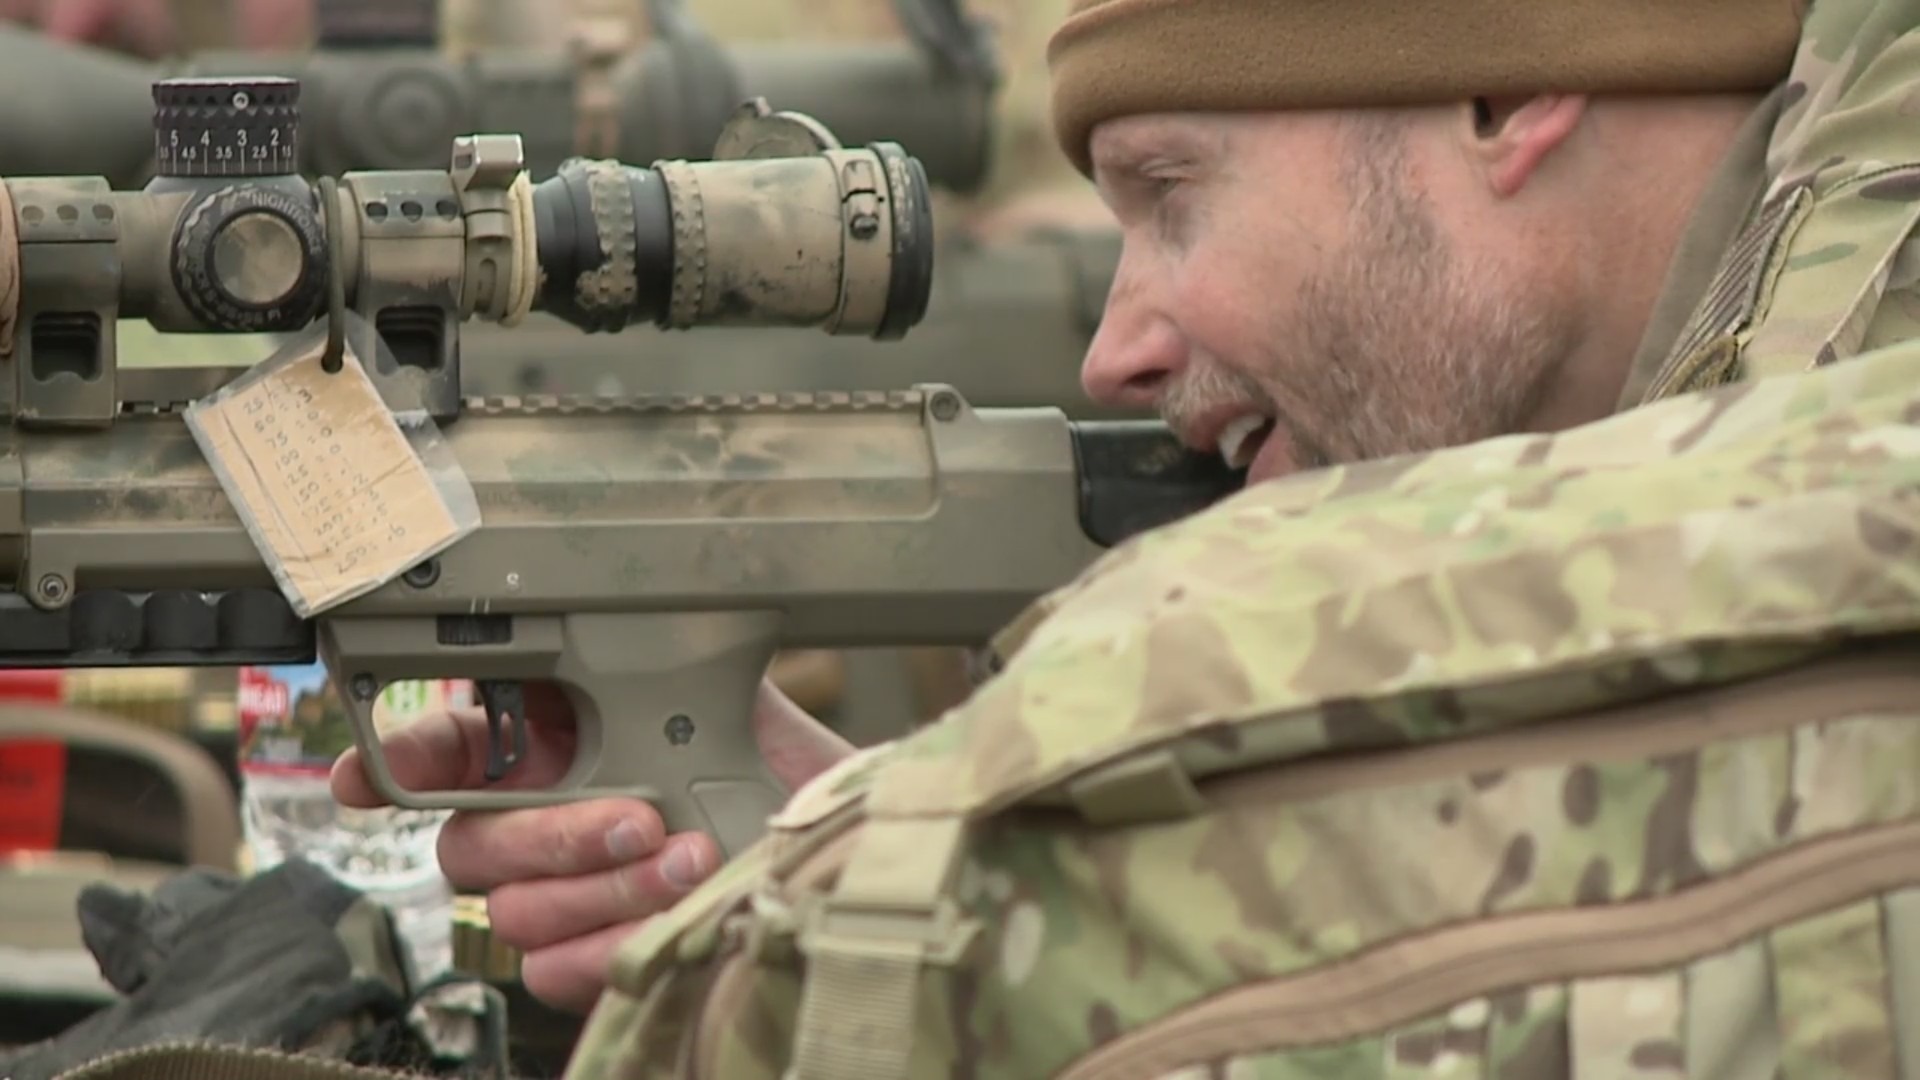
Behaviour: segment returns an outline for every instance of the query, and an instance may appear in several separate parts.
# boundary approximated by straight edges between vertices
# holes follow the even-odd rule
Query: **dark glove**
[[[295,859],[245,881],[200,869],[175,876],[148,898],[101,884],[83,890],[78,906],[84,940],[99,961],[103,976],[127,997],[48,1041],[0,1057],[0,1074],[16,1080],[46,1080],[61,1071],[116,1051],[178,1040],[294,1050],[317,1049],[332,1056],[347,1056],[352,1045],[382,1026],[403,1022],[410,991],[389,915],[377,905],[305,861]]]

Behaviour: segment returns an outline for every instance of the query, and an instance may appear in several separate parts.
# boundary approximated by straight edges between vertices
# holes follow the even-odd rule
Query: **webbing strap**
[[[167,1043],[114,1053],[60,1074],[55,1080],[397,1080],[410,1074],[355,1066],[333,1059],[293,1054],[275,1050],[204,1044]]]
[[[786,1080],[905,1080],[910,1060],[920,978],[924,965],[957,963],[978,933],[977,923],[959,918],[958,908],[949,895],[960,861],[965,822],[958,818],[926,820],[882,820],[867,823],[832,893],[814,902],[798,940],[807,962],[793,1061]]]
[[[907,1075],[918,963],[914,956],[851,955],[831,951],[809,961],[790,1080],[901,1080]]]

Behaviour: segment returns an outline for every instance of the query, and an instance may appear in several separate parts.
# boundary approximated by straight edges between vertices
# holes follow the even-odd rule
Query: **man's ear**
[[[1546,158],[1572,134],[1586,110],[1588,99],[1585,95],[1547,94],[1524,97],[1504,98],[1475,98],[1471,105],[1471,149],[1491,190],[1500,198],[1510,197],[1524,188]]]

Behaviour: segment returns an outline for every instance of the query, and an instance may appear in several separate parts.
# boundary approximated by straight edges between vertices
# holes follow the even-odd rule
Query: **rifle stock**
[[[974,410],[944,385],[897,392],[706,399],[474,400],[443,430],[483,509],[481,528],[404,577],[307,621],[295,616],[178,413],[158,410],[88,432],[12,431],[0,461],[0,515],[17,592],[0,605],[0,667],[290,663],[323,658],[352,713],[371,780],[399,806],[503,809],[621,793],[655,800],[673,828],[709,828],[729,853],[751,839],[782,796],[761,769],[748,722],[756,685],[777,648],[980,644],[1030,601],[1068,581],[1114,542],[1208,504],[1238,485],[1216,458],[1186,452],[1155,422],[1072,422],[1054,408]],[[388,773],[371,722],[375,693],[392,681],[448,677],[498,685],[551,680],[567,692],[580,727],[576,762],[559,783],[542,790],[409,791]],[[20,595],[47,581],[72,582],[73,596],[46,610]]]

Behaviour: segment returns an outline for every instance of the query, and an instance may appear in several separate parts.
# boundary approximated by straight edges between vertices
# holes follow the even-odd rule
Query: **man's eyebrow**
[[[1137,174],[1151,163],[1162,161],[1191,161],[1217,149],[1221,141],[1219,135],[1205,136],[1170,124],[1150,127],[1095,141],[1090,155],[1095,174],[1108,173],[1117,177]]]
[[[1093,168],[1096,174],[1112,175],[1116,179],[1140,174],[1151,162],[1170,157],[1178,157],[1178,153],[1169,153],[1172,145],[1164,140],[1143,136],[1112,141],[1095,147],[1091,155]]]
[[[1109,148],[1105,147],[1095,148],[1091,155],[1092,168],[1096,178],[1105,177],[1120,179],[1137,175],[1148,157],[1129,145]]]

